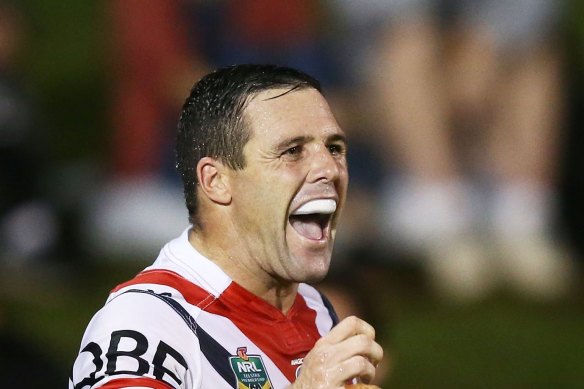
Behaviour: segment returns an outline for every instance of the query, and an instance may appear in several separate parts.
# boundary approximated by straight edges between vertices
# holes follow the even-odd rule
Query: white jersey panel
[[[103,307],[93,318],[86,331],[81,344],[80,353],[73,367],[71,387],[98,388],[105,383],[116,379],[140,376],[164,381],[173,388],[199,388],[201,361],[198,340],[194,333],[186,326],[184,322],[168,304],[149,294],[133,293],[125,293],[117,296]],[[156,311],[155,321],[153,315]]]
[[[331,318],[331,314],[326,307],[321,294],[312,286],[305,284],[299,284],[298,293],[303,297],[308,307],[316,311],[316,326],[321,336],[325,335],[330,331],[333,326],[333,319]]]

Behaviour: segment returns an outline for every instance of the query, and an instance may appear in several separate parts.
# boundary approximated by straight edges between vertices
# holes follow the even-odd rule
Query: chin
[[[308,272],[305,270],[301,271],[298,271],[290,276],[287,277],[290,282],[297,283],[316,284],[322,281],[326,278],[327,272],[322,273],[320,272]]]
[[[323,273],[325,274],[314,274],[306,276],[304,280],[300,281],[302,282],[310,284],[315,284],[320,282],[324,280],[325,279],[328,272]]]
[[[322,281],[327,275],[329,271],[330,265],[330,257],[325,257],[315,258],[312,256],[309,257],[297,262],[299,268],[297,274],[302,275],[299,282],[312,283],[316,283]]]

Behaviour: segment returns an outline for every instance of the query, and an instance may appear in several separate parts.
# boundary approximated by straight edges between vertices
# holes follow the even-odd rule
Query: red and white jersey
[[[183,388],[187,389],[204,388],[247,388],[252,389],[285,388],[297,377],[304,357],[312,348],[317,340],[331,330],[338,319],[328,301],[315,288],[301,283],[294,303],[287,315],[234,282],[214,263],[197,252],[188,242],[188,229],[178,238],[164,245],[156,261],[133,279],[114,288],[105,305],[92,319],[84,335],[69,384],[70,389],[150,388],[155,389]]]

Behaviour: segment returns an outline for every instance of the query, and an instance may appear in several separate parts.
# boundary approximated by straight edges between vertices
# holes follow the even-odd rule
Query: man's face
[[[244,244],[247,257],[271,278],[281,281],[298,282],[315,282],[326,276],[329,267],[338,218],[345,201],[348,179],[345,138],[325,100],[319,92],[313,89],[296,90],[286,94],[284,89],[275,89],[259,93],[250,102],[245,111],[247,123],[251,127],[252,136],[244,148],[246,168],[232,172],[233,194],[233,222]]]

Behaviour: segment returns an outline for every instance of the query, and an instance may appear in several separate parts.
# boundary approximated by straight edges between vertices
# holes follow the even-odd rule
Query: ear
[[[203,157],[197,164],[197,175],[200,188],[209,199],[214,202],[225,206],[231,202],[231,194],[226,169],[230,169],[218,160],[210,157]]]

